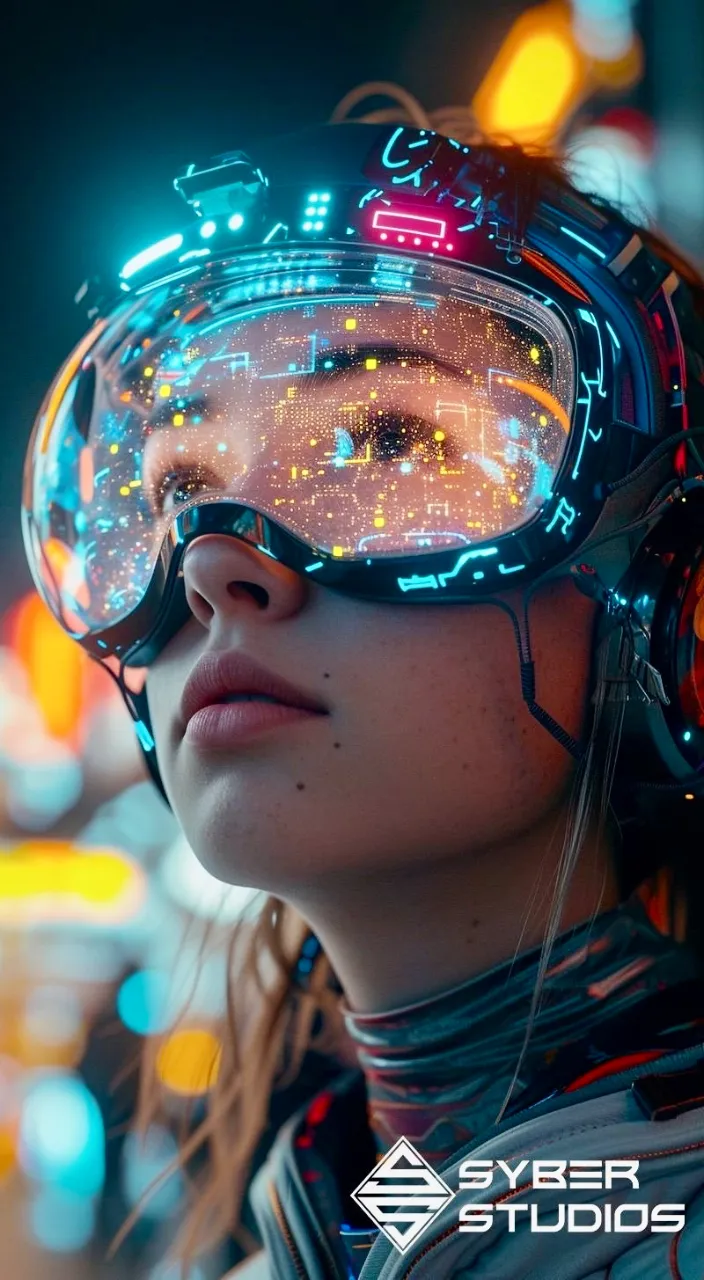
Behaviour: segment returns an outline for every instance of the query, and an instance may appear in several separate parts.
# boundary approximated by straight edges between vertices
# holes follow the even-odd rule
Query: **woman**
[[[229,1020],[209,1115],[184,1148],[184,1159],[207,1139],[211,1169],[185,1237],[186,1253],[236,1226],[250,1175],[257,1254],[236,1277],[569,1277],[686,1276],[704,1250],[704,1117],[700,1068],[704,1020],[692,859],[704,756],[702,661],[704,576],[701,442],[704,288],[690,266],[602,202],[578,195],[549,161],[447,138],[420,127],[381,123],[327,128],[217,160],[176,182],[196,216],[191,226],[137,255],[121,270],[122,299],[96,321],[53,385],[30,444],[24,499],[26,546],[39,589],[65,628],[118,679],[152,774],[201,861],[216,877],[270,894],[243,953],[233,942]],[[612,1185],[600,1164],[593,1181],[536,1186],[534,1160],[625,1162]],[[300,1080],[313,1096],[288,1119],[280,1085]],[[156,1107],[147,1066],[144,1116]]]

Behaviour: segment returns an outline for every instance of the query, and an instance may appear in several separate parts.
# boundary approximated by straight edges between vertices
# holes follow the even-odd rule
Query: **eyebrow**
[[[405,360],[419,368],[428,367],[448,374],[456,378],[466,376],[465,370],[448,362],[433,353],[413,347],[377,344],[358,345],[352,350],[344,347],[325,349],[319,352],[315,370],[308,376],[311,381],[329,380],[344,372],[360,370],[370,360],[375,359],[379,365],[390,365]]]

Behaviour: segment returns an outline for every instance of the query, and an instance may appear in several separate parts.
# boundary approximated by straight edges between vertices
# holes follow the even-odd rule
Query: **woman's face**
[[[149,670],[147,689],[161,773],[170,802],[195,853],[211,873],[222,880],[293,896],[367,875],[472,853],[522,835],[562,803],[573,769],[569,756],[530,715],[520,694],[519,663],[511,620],[494,606],[399,606],[352,601],[301,577],[245,543],[223,535],[197,538],[184,555],[184,581],[192,616]],[[228,747],[205,748],[189,741],[180,708],[186,678],[204,653],[238,651],[324,705],[328,713],[299,719]],[[545,587],[532,601],[530,615],[538,701],[575,737],[583,731],[595,608],[565,580]]]

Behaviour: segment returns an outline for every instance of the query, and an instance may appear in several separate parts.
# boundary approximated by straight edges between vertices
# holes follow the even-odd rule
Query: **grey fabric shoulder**
[[[272,1280],[268,1259],[264,1251],[261,1251],[239,1264],[225,1276],[222,1280]]]

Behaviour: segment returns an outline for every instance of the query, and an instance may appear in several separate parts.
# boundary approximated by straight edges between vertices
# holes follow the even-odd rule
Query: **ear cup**
[[[623,713],[619,771],[638,783],[681,786],[704,793],[704,483],[690,481],[683,497],[679,497],[640,544],[628,572],[615,590],[615,610],[605,609],[601,629],[601,643],[606,646],[607,714]]]

